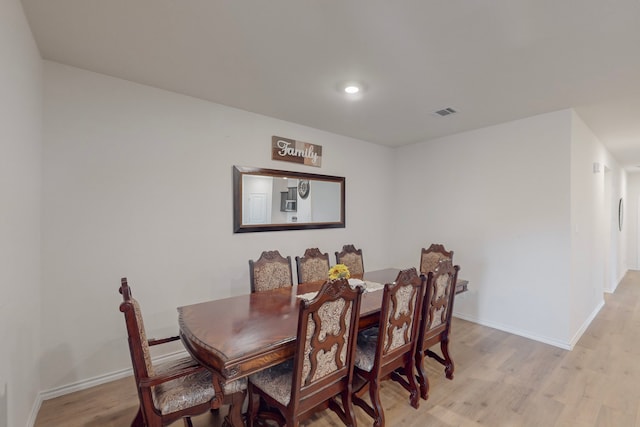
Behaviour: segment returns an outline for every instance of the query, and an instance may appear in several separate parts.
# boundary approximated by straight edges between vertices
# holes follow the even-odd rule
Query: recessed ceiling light
[[[335,88],[340,92],[347,95],[347,96],[357,98],[361,96],[366,90],[366,85],[356,80],[347,80],[349,81],[344,81],[340,83]]]
[[[344,87],[344,91],[348,94],[357,94],[361,89],[360,87],[354,84],[349,84]]]

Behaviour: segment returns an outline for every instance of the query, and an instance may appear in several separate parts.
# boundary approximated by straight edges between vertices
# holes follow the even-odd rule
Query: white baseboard
[[[604,305],[604,299],[599,304],[585,321],[569,342],[560,341],[521,330],[499,323],[487,321],[460,313],[454,311],[453,316],[458,317],[458,318],[513,334],[544,343],[567,350],[572,350],[578,341]]]
[[[74,392],[83,390],[113,381],[124,378],[133,374],[132,368],[127,368],[86,379],[73,383],[47,390],[39,392],[34,403],[27,423],[27,427],[33,427],[35,423],[37,416],[43,401],[69,394]],[[162,363],[175,360],[189,355],[185,350],[181,350],[153,358],[153,364]]]
[[[605,292],[612,293],[614,293],[619,285],[630,270],[631,269],[626,269],[623,274],[619,277],[616,283],[614,288],[610,290],[605,290]]]
[[[588,327],[595,318],[599,312],[605,304],[603,299],[598,306],[594,310],[591,314],[585,321],[573,337],[570,342],[572,349],[584,333]]]
[[[454,310],[453,316],[478,324],[496,329],[516,335],[551,345],[557,347],[568,350],[572,349],[571,343],[565,342],[531,333],[527,331],[517,329],[510,326],[473,317],[458,313]]]
[[[612,294],[614,293],[628,271],[628,269],[622,276],[618,278],[616,282],[613,286],[613,288],[605,287],[603,288],[604,293]]]
[[[36,397],[36,399],[33,405],[32,404],[32,409],[29,415],[26,426],[29,427],[33,427],[35,424],[36,419],[41,406],[43,401],[42,397],[40,393],[38,393]]]

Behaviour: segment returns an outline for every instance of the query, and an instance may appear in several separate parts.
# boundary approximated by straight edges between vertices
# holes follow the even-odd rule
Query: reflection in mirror
[[[344,228],[344,193],[345,179],[341,177],[276,170],[234,166],[234,233],[246,232],[300,229],[329,228]]]

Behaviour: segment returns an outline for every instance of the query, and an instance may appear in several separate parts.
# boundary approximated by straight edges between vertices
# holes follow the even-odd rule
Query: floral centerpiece
[[[332,280],[340,279],[344,278],[345,279],[349,279],[350,277],[350,273],[346,265],[342,264],[337,264],[331,268],[330,269],[328,275],[329,273],[329,279]]]

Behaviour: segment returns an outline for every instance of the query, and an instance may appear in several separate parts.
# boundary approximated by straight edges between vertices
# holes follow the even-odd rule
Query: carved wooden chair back
[[[350,244],[343,246],[342,251],[338,252],[335,252],[336,260],[337,263],[346,265],[349,270],[351,277],[362,279],[364,274],[364,270],[362,250],[360,249],[356,249],[354,245]]]
[[[119,291],[123,297],[123,301],[120,305],[120,311],[124,313],[127,330],[129,347],[140,405],[132,426],[144,425],[149,426],[166,426],[183,417],[186,426],[192,426],[189,418],[219,407],[221,403],[217,396],[222,396],[221,390],[216,390],[211,373],[191,358],[187,357],[174,362],[164,364],[155,369],[150,356],[150,347],[169,342],[179,340],[178,336],[159,339],[147,339],[139,303],[131,295],[131,291],[126,278],[122,278]]]
[[[392,379],[400,383],[410,394],[410,404],[417,409],[419,403],[418,388],[414,374],[415,355],[425,282],[424,276],[419,276],[415,268],[402,270],[398,275],[396,281],[385,285],[377,337],[367,338],[366,330],[360,334],[357,347],[355,363],[355,375],[367,380],[354,393],[354,403],[364,409],[374,420],[374,425],[384,426],[384,414],[379,395],[380,380],[390,375]],[[369,406],[363,397],[367,392],[373,406]],[[407,373],[401,376],[399,372]]]
[[[442,244],[431,244],[428,249],[422,248],[421,252],[420,267],[420,272],[426,276],[430,271],[434,271],[440,261],[444,259],[448,259],[453,261],[453,251],[447,251]]]
[[[356,425],[351,398],[351,384],[361,296],[364,291],[361,287],[351,288],[346,278],[325,282],[313,300],[301,300],[298,319],[296,353],[293,360],[250,376],[249,384],[249,406],[251,414],[248,418],[248,426],[252,426],[258,415],[259,402],[254,399],[255,395],[260,395],[268,406],[277,410],[277,415],[269,414],[268,418],[275,418],[288,426],[295,426],[325,404],[336,413],[346,425]],[[342,397],[342,405],[337,404],[334,399],[337,395]]]
[[[150,351],[140,307],[138,301],[132,297],[130,288],[125,277],[121,281],[121,286],[119,290],[123,297],[123,301],[120,306],[120,311],[124,313],[129,340],[129,345],[132,359],[134,374],[137,377],[149,377],[154,375],[154,370],[151,360]]]
[[[345,279],[326,283],[314,299],[301,301],[297,336],[299,340],[297,352],[298,357],[294,359],[294,374],[292,396],[293,400],[308,398],[331,382],[343,383],[344,389],[350,383],[353,365],[361,296],[364,288],[352,289]],[[333,356],[328,358],[328,353]]]
[[[285,258],[276,250],[273,251],[263,251],[261,255],[257,261],[249,260],[250,274],[251,292],[256,292],[274,289],[293,285],[291,262],[291,256]]]
[[[297,271],[298,284],[305,283],[322,283],[326,281],[328,277],[328,273],[330,266],[329,256],[328,253],[321,253],[318,248],[308,248],[302,257],[295,256]]]
[[[445,374],[448,379],[453,379],[454,365],[450,355],[448,347],[451,328],[451,323],[456,284],[459,266],[453,266],[450,259],[442,259],[434,270],[428,274],[425,297],[422,307],[422,315],[416,352],[416,365],[420,387],[421,397],[426,400],[428,396],[429,385],[424,365],[424,356],[433,358],[445,366]],[[440,342],[442,357],[429,348]]]

